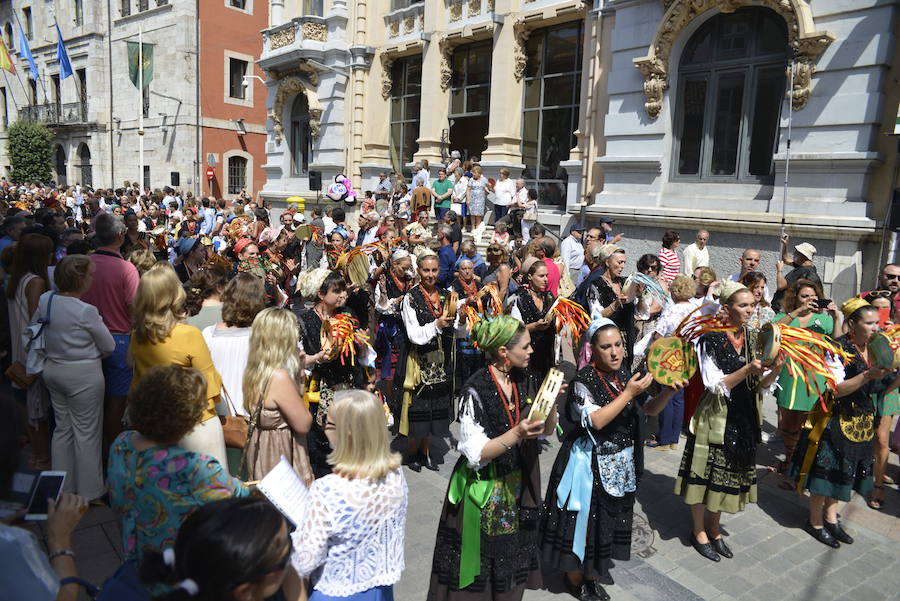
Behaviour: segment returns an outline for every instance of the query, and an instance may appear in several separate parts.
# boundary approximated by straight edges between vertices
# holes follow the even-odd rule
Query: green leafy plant
[[[51,166],[53,142],[53,133],[45,124],[22,120],[18,120],[9,125],[7,149],[12,169],[11,177],[13,181],[20,182],[36,181],[48,182],[52,179]]]

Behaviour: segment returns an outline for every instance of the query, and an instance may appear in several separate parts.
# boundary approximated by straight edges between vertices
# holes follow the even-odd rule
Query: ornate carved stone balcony
[[[276,53],[282,52],[284,48],[297,49],[301,48],[308,42],[320,43],[328,41],[328,28],[324,18],[312,16],[297,17],[286,23],[267,29],[263,31],[263,57]]]
[[[32,121],[44,123],[52,126],[82,124],[87,123],[87,105],[86,101],[60,104],[52,103],[26,106],[19,109],[19,114],[20,118]]]

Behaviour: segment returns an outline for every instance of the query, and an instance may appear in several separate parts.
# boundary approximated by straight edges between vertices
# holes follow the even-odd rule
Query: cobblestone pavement
[[[702,600],[771,600],[826,601],[832,599],[871,601],[900,599],[900,494],[895,487],[887,490],[885,511],[871,511],[859,497],[839,509],[844,522],[856,541],[835,551],[815,541],[801,529],[806,519],[805,498],[777,487],[782,478],[764,468],[776,460],[771,450],[780,451],[781,443],[777,441],[761,447],[759,474],[759,501],[740,514],[723,516],[722,524],[735,558],[714,563],[700,557],[687,543],[690,516],[687,507],[672,491],[681,451],[647,450],[645,475],[639,486],[632,560],[618,563],[611,572],[616,584],[606,587],[614,601]],[[410,491],[406,539],[406,569],[394,592],[398,601],[424,601],[429,578],[436,527],[452,466],[459,455],[442,440],[433,451],[444,460],[440,471],[416,473],[404,468]],[[97,584],[114,571],[121,559],[120,531],[111,510],[92,507],[73,538],[82,575]],[[548,573],[545,578],[546,590],[526,592],[526,601],[564,600],[572,598],[562,591],[559,577]],[[555,439],[540,459],[545,484],[559,445]],[[766,431],[772,432],[775,416],[774,401],[768,398],[765,404]],[[891,456],[890,474],[900,481],[896,455]],[[43,535],[42,526],[33,526],[38,534]]]

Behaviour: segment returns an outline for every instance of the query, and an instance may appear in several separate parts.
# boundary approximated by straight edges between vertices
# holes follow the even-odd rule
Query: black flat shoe
[[[408,459],[407,465],[411,470],[418,473],[421,472],[422,467],[419,456],[415,456]]]
[[[824,521],[824,529],[835,539],[836,539],[842,543],[851,544],[855,541],[843,528],[839,521],[833,524],[826,521]]]
[[[721,556],[729,559],[733,558],[733,553],[730,549],[725,542],[724,538],[720,537],[712,541],[713,547],[717,553]]]
[[[429,454],[424,456],[422,460],[422,465],[427,469],[436,472],[440,470],[437,464],[435,464]]]
[[[829,531],[824,528],[816,528],[812,526],[810,522],[807,522],[803,529],[807,532],[816,540],[828,546],[836,549],[840,547],[840,543],[832,535]]]
[[[599,599],[601,601],[610,601],[610,596],[605,590],[603,586],[595,580],[593,581],[585,581],[584,585],[589,585],[592,587],[595,599]]]
[[[693,534],[691,534],[690,539],[691,544],[696,551],[702,556],[714,562],[719,562],[721,559],[712,543],[708,542],[702,544],[698,542]]]
[[[580,601],[607,601],[609,598],[604,599],[597,596],[594,590],[593,582],[585,580],[583,580],[581,584],[576,585],[569,580],[568,576],[564,575],[563,577],[565,586],[568,593]]]

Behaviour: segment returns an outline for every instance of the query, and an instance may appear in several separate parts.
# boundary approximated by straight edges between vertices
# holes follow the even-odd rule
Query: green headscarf
[[[511,341],[522,324],[519,320],[509,315],[501,315],[492,319],[483,319],[475,323],[471,332],[471,337],[472,341],[477,348],[483,351],[494,350],[502,346],[505,346]]]

